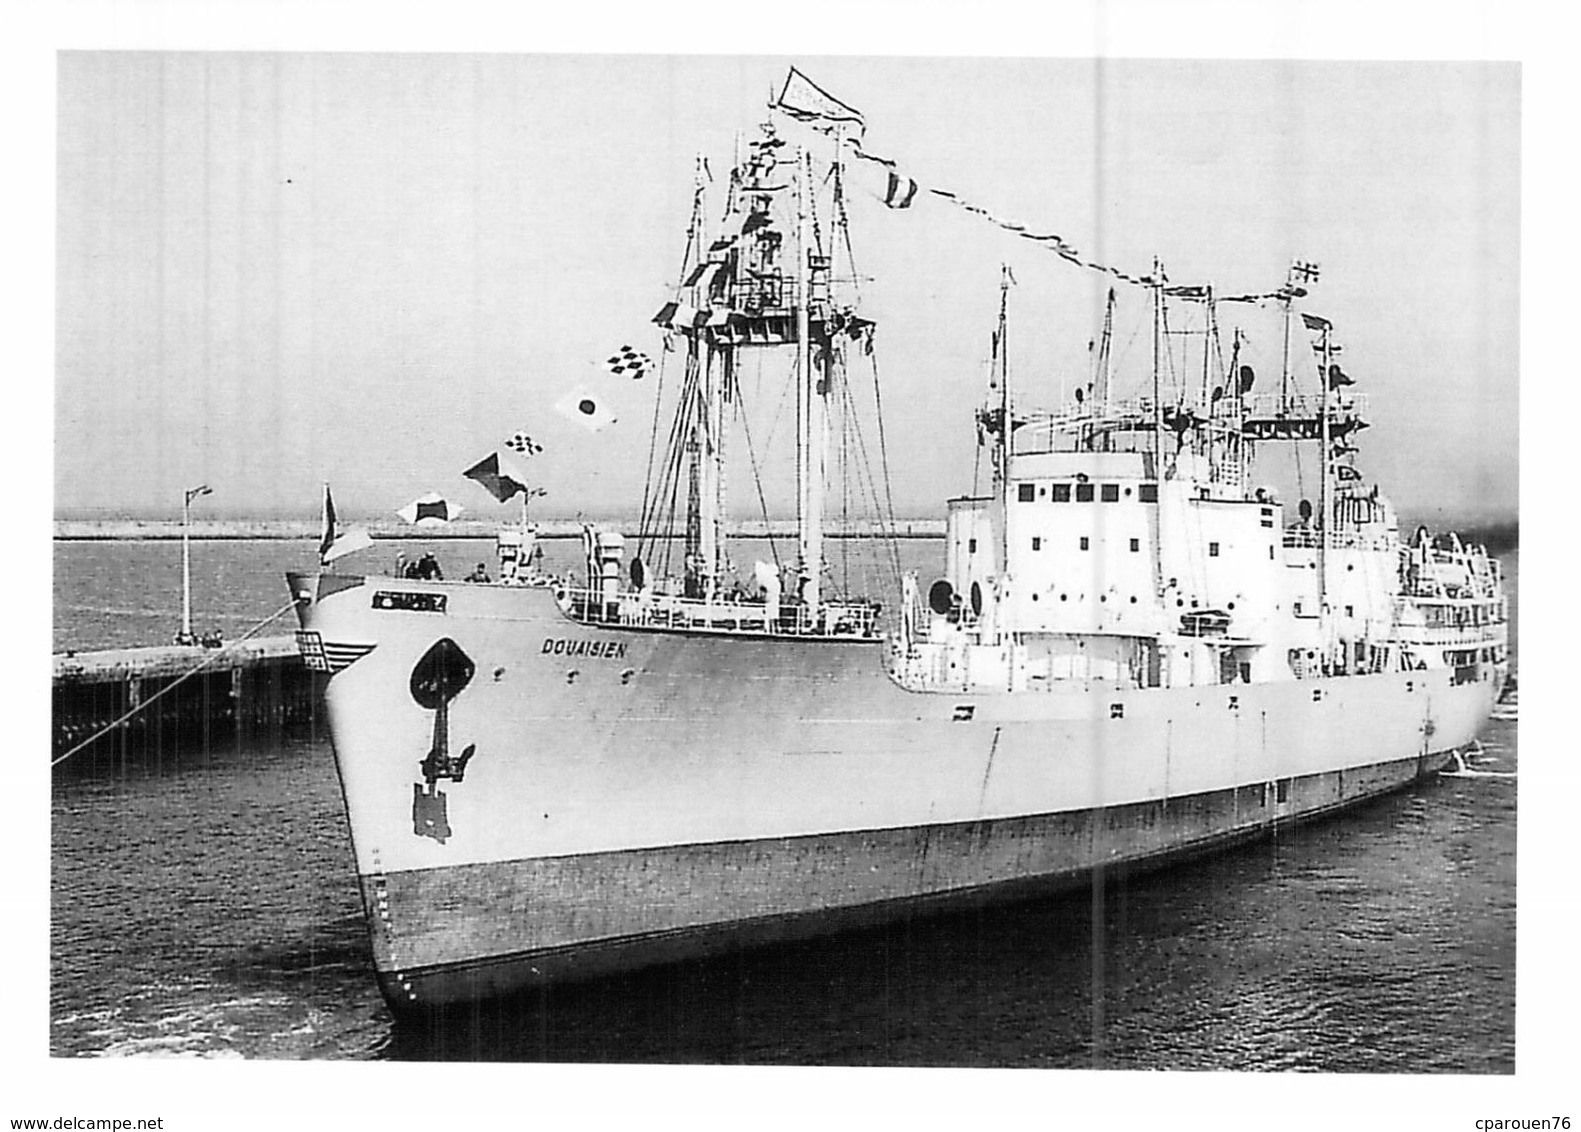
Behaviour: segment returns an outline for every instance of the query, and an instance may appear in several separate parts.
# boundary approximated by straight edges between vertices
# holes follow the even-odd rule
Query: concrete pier
[[[302,663],[293,636],[248,640],[220,649],[174,646],[122,649],[59,655],[53,657],[52,747],[56,758],[138,707],[143,708],[113,727],[76,757],[104,751],[125,753],[136,750],[171,752],[203,748],[232,737],[274,734],[313,723],[319,706],[313,674]]]

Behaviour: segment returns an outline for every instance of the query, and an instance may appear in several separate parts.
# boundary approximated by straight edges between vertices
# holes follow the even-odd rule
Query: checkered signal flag
[[[608,367],[615,376],[641,379],[648,373],[652,366],[651,358],[644,353],[636,350],[631,345],[623,345],[619,351],[608,359]]]
[[[531,456],[543,452],[543,445],[536,443],[527,433],[519,431],[504,443],[506,447],[523,456]]]

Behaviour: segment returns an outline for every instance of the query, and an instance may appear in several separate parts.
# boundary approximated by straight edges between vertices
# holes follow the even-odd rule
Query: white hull
[[[802,934],[945,898],[1074,879],[1095,865],[1166,858],[1399,787],[1474,737],[1497,696],[1501,673],[1485,664],[1474,681],[1454,683],[1450,669],[1168,689],[1083,688],[1011,693],[911,693],[888,677],[883,643],[699,634],[583,625],[566,618],[548,590],[370,580],[332,579],[302,611],[303,624],[327,642],[376,646],[329,679],[325,696],[383,985],[395,1005],[418,1005],[507,989],[537,979],[616,969],[709,949],[722,938]],[[475,748],[460,782],[442,781],[444,840],[414,829],[414,789],[425,791],[419,766],[433,741],[435,716],[406,691],[413,666],[440,637],[455,641],[477,669],[448,707],[448,746]],[[375,591],[443,593],[445,613],[374,609]]]

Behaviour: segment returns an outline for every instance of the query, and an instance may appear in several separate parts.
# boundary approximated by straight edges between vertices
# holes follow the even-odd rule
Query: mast
[[[1233,428],[1224,433],[1225,459],[1234,469],[1235,482],[1244,494],[1247,477],[1242,429],[1244,414],[1244,401],[1240,391],[1240,370],[1239,363],[1241,340],[1240,327],[1234,327],[1231,358],[1228,373],[1224,375],[1225,381],[1223,400],[1230,405],[1233,416]]]
[[[809,218],[811,181],[811,154],[805,147],[798,153],[795,314],[797,342],[798,433],[797,453],[799,569],[803,582],[801,594],[810,616],[816,620],[821,598],[823,487],[823,436],[826,424],[823,399],[814,377],[810,328]]]
[[[704,483],[705,446],[704,399],[701,388],[707,363],[703,360],[706,347],[697,335],[689,335],[682,411],[687,412],[690,422],[686,443],[688,457],[685,555],[683,561],[685,595],[692,598],[702,598],[705,587],[702,563],[703,530],[708,525],[705,513],[708,496]]]
[[[1198,401],[1198,405],[1211,408],[1210,395],[1211,388],[1210,371],[1210,360],[1215,340],[1216,312],[1211,284],[1204,288],[1203,306],[1204,310],[1202,369]]]
[[[720,427],[721,420],[719,387],[722,365],[721,351],[709,343],[702,347],[698,375],[699,408],[697,457],[699,469],[698,499],[700,515],[696,568],[699,572],[700,598],[712,599],[718,578],[720,504],[722,481]]]
[[[687,333],[687,352],[681,409],[689,423],[685,442],[688,455],[685,553],[683,562],[684,591],[689,598],[711,597],[717,576],[720,477],[716,401],[713,385],[715,347],[700,333]],[[687,255],[682,264],[682,278],[690,304],[700,305],[698,292],[704,288],[696,274],[688,276],[694,249],[698,264],[704,259],[705,161],[698,154],[694,169],[694,200]]]
[[[1107,292],[1104,319],[1098,354],[1096,380],[1094,392],[1094,411],[1100,423],[1106,419],[1109,405],[1110,366],[1113,320],[1116,292],[1111,286]],[[1110,432],[1106,430],[1101,433],[1100,451],[1111,450],[1112,438]]]
[[[1165,507],[1162,439],[1163,431],[1161,375],[1161,356],[1163,309],[1164,296],[1161,263],[1154,257],[1152,276],[1153,304],[1152,396],[1153,402],[1153,435],[1154,529],[1152,562],[1155,592],[1161,602],[1164,594],[1163,536]]]
[[[1161,345],[1163,310],[1163,289],[1161,265],[1155,256],[1152,275],[1153,309],[1152,392],[1154,425],[1153,432],[1153,478],[1161,483],[1163,479],[1163,428],[1161,374]]]
[[[727,454],[726,448],[730,425],[729,415],[736,377],[735,352],[732,346],[717,347],[718,364],[713,402],[715,409],[714,432],[714,467],[713,550],[708,562],[713,591],[717,593],[724,577],[726,562]]]
[[[996,470],[1001,518],[999,525],[1000,537],[998,574],[1002,577],[1008,572],[1010,536],[1008,528],[1010,516],[1009,493],[1011,450],[1013,431],[1008,363],[1007,300],[1012,278],[1008,264],[1002,264],[1001,285],[1001,299],[996,336],[999,372],[1000,403],[999,407],[1000,441]]]
[[[1320,374],[1320,440],[1321,452],[1319,496],[1318,590],[1320,615],[1327,621],[1327,547],[1329,542],[1330,512],[1333,507],[1330,484],[1331,441],[1330,428],[1330,367],[1331,363],[1330,324],[1325,318],[1321,332],[1321,348],[1323,361]]]

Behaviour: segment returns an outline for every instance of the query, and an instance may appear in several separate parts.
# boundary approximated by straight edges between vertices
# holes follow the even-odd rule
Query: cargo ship
[[[923,584],[891,555],[886,589],[840,592],[825,541],[835,426],[857,421],[854,370],[873,353],[877,327],[862,311],[844,204],[853,172],[878,172],[883,203],[908,205],[919,187],[862,148],[860,115],[793,72],[756,137],[736,155],[719,221],[711,228],[699,174],[682,271],[657,317],[660,364],[681,369],[666,453],[654,465],[637,521],[624,530],[587,528],[582,573],[555,578],[535,565],[526,473],[507,451],[468,472],[501,500],[524,499],[522,523],[500,533],[497,579],[455,582],[353,573],[330,549],[318,573],[290,575],[302,653],[321,681],[381,991],[400,1013],[992,899],[1033,896],[1088,882],[1096,869],[1158,864],[1339,810],[1432,774],[1478,734],[1507,679],[1506,606],[1497,559],[1449,534],[1402,534],[1395,512],[1355,464],[1366,399],[1341,367],[1334,326],[1305,303],[1316,267],[1298,263],[1275,291],[1247,297],[1171,282],[1162,268],[1122,280],[1148,305],[1152,363],[1131,389],[1110,363],[1114,290],[1083,381],[1054,409],[1032,409],[1009,361],[1011,275],[1002,273],[982,403],[962,423],[976,430],[986,483],[947,502],[942,575]],[[784,358],[795,421],[796,548],[741,577],[726,538],[727,462],[741,418],[743,361]],[[1235,302],[1261,308],[1283,327],[1280,372],[1260,380],[1219,317]],[[1314,455],[1315,503],[1254,484],[1257,453],[1292,446]],[[864,453],[868,494],[885,518],[888,438],[870,422],[838,451]]]

